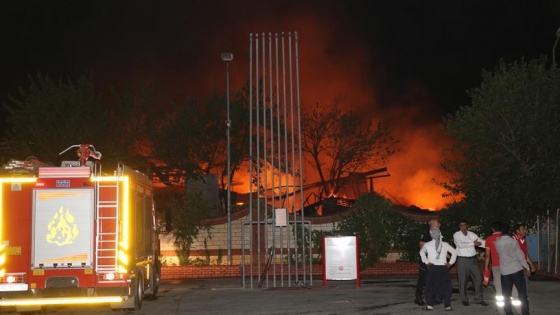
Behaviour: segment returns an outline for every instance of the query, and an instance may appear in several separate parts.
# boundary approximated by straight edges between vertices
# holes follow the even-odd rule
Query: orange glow
[[[434,105],[423,86],[416,82],[410,82],[402,99],[406,99],[406,104],[392,104],[383,106],[376,104],[377,94],[374,82],[387,76],[378,55],[357,35],[342,29],[335,31],[329,18],[303,10],[287,17],[273,20],[259,19],[247,20],[236,27],[235,32],[245,35],[237,39],[245,45],[248,41],[248,34],[271,30],[275,32],[298,31],[299,41],[301,103],[303,107],[324,103],[331,103],[336,97],[341,97],[343,110],[351,110],[365,117],[386,123],[393,136],[400,141],[400,151],[391,158],[387,166],[391,176],[375,179],[374,187],[377,192],[387,192],[394,197],[393,201],[407,206],[412,205],[427,209],[439,210],[452,200],[442,198],[443,189],[433,181],[444,181],[446,177],[439,165],[442,160],[442,151],[446,141],[441,130],[439,117],[433,117]],[[248,53],[244,48],[237,55],[239,56],[230,68],[233,75],[232,84],[237,89],[245,82],[249,66]],[[306,167],[305,171],[306,185],[317,180]],[[223,37],[210,44],[210,48],[224,47]],[[375,74],[370,73],[373,64],[377,70]],[[340,45],[341,36],[345,38],[344,45]],[[218,68],[214,73],[222,73],[224,69]],[[336,53],[330,48],[336,46]],[[236,173],[236,181],[241,179]]]
[[[410,108],[398,107],[396,106],[384,115],[390,125],[393,136],[400,140],[401,151],[393,156],[387,166],[391,177],[376,180],[376,190],[386,190],[398,200],[392,200],[407,206],[414,205],[424,209],[437,210],[444,208],[446,203],[452,202],[454,198],[442,198],[443,188],[437,185],[434,180],[439,181],[444,181],[448,178],[446,173],[441,169],[440,164],[443,160],[442,155],[443,148],[450,143],[444,137],[442,126],[438,121],[417,126],[413,123],[426,114],[422,113],[420,107]]]
[[[236,56],[229,66],[230,91],[239,91],[249,77],[249,34],[276,32],[299,32],[299,54],[301,103],[303,107],[313,106],[317,103],[331,103],[334,98],[341,97],[343,109],[355,111],[361,116],[385,122],[396,139],[401,141],[400,151],[392,157],[387,166],[391,176],[375,179],[375,190],[391,197],[392,201],[406,205],[415,205],[422,208],[438,210],[452,199],[442,199],[443,189],[435,184],[433,180],[444,181],[446,176],[439,167],[445,140],[439,126],[439,117],[434,117],[435,107],[427,91],[419,82],[403,80],[405,86],[398,96],[399,101],[381,105],[377,103],[378,95],[377,86],[391,75],[385,66],[381,55],[357,33],[351,29],[343,19],[314,10],[311,6],[305,6],[288,14],[280,14],[274,6],[259,5],[251,10],[239,6],[236,2],[224,5],[223,11],[231,13],[221,18],[221,25],[213,25],[213,34],[223,35],[206,37],[200,42],[192,43],[201,53],[200,58],[189,64],[188,72],[173,75],[148,63],[130,70],[128,76],[142,78],[145,83],[165,86],[168,97],[175,100],[182,100],[185,96],[206,97],[215,91],[225,92],[225,65],[219,58],[221,52],[230,51]],[[249,193],[247,172],[239,172],[234,175],[232,190],[241,193]],[[306,184],[316,181],[306,168]],[[112,70],[118,64],[107,61],[105,67]],[[147,152],[147,143],[136,143]]]

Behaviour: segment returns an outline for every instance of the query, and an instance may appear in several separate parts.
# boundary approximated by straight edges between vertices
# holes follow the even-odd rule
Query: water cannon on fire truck
[[[73,148],[77,148],[76,152],[79,159],[79,166],[86,166],[89,157],[96,159],[96,160],[100,160],[102,156],[101,152],[97,151],[93,145],[89,144],[80,144],[78,145],[73,145],[71,146],[59,153],[59,155],[61,155]]]

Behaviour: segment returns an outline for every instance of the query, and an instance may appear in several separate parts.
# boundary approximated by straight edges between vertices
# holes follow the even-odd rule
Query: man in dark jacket
[[[426,280],[427,268],[426,264],[420,261],[419,271],[419,275],[416,286],[416,296],[415,303],[421,306],[425,305],[423,297],[423,293],[425,285]],[[419,248],[421,249],[424,245],[426,243],[432,240],[430,233],[430,229],[439,229],[441,225],[439,219],[435,218],[429,220],[428,223],[429,227],[421,236],[419,242]]]

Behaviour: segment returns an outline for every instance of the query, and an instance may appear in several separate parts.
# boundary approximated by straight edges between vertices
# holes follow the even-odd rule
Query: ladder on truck
[[[119,169],[115,182],[96,182],[96,224],[97,228],[96,251],[96,263],[95,268],[97,273],[102,272],[100,273],[116,272],[118,264],[118,254],[119,214],[119,179],[121,167]]]

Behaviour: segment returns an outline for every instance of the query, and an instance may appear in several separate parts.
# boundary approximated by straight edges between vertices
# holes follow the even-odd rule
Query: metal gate
[[[558,253],[559,249],[558,245],[559,241],[559,220],[560,208],[555,211],[547,211],[547,216],[537,216],[538,258],[538,269],[550,273],[559,274],[558,257]]]

